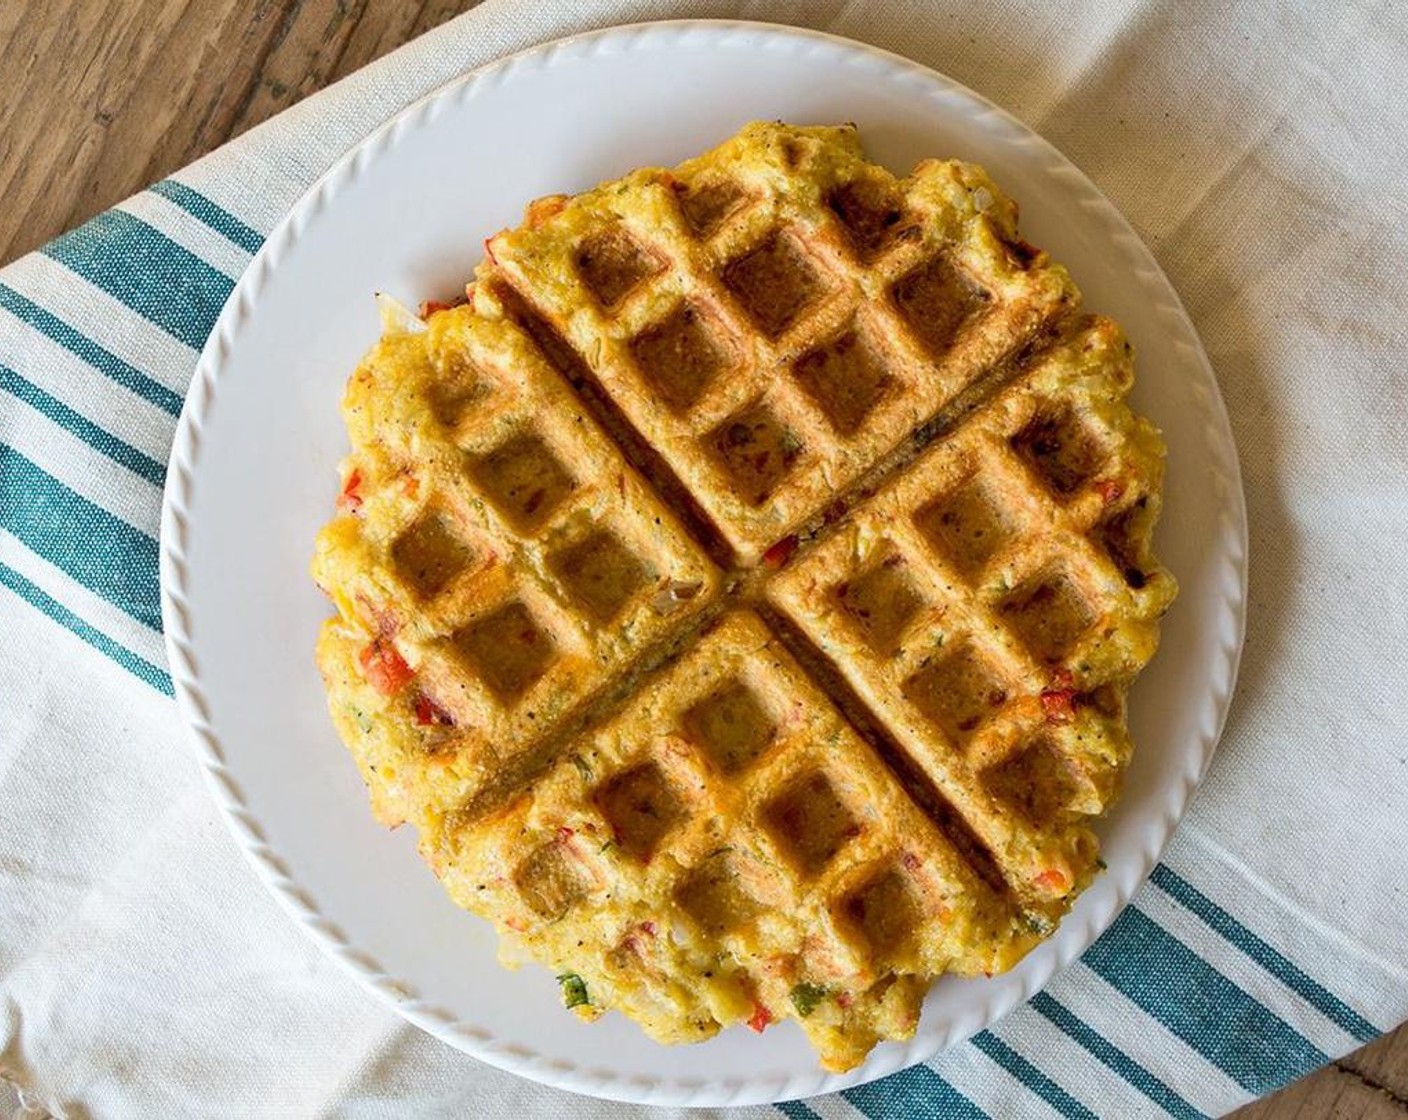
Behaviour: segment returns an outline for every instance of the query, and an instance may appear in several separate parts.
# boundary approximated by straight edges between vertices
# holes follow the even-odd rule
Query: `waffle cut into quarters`
[[[1150,551],[1161,498],[1163,447],[1157,431],[1124,403],[1134,375],[1129,346],[1113,321],[1083,314],[1070,277],[1017,234],[1015,206],[977,166],[926,160],[905,180],[863,160],[855,129],[752,124],[717,149],[670,171],[644,169],[581,195],[533,202],[521,227],[492,237],[464,304],[413,315],[388,305],[385,335],[352,377],[343,406],[353,450],[343,465],[339,514],[319,535],[313,573],[336,607],[317,648],[334,721],[362,771],[378,820],[417,828],[422,854],[456,902],[496,924],[505,961],[533,960],[555,970],[566,1005],[586,1019],[616,1008],[661,1042],[699,1041],[730,1025],[796,1020],[830,1070],[855,1067],[878,1041],[910,1037],[935,977],[999,973],[1048,936],[1101,866],[1093,822],[1114,800],[1131,751],[1124,694],[1154,651],[1175,584]]]

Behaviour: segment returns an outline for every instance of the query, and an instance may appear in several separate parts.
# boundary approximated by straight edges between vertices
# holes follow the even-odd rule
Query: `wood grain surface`
[[[0,0],[0,192],[0,262],[15,258],[439,23],[475,5],[476,0],[111,0]],[[1240,1120],[1405,1120],[1408,1116],[1408,1027],[1403,1028],[1235,1115]]]
[[[478,0],[138,0],[0,0],[0,177],[6,203],[0,210],[0,262],[11,260],[112,205],[308,95],[474,5]]]

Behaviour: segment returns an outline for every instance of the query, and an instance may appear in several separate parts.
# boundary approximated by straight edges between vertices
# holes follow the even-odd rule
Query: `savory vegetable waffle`
[[[1091,819],[1110,805],[1129,754],[1123,692],[1151,654],[1175,585],[1149,552],[1163,469],[1159,436],[1122,403],[1133,376],[1128,347],[1113,322],[1077,316],[1078,295],[1065,272],[1017,236],[1014,207],[976,166],[926,161],[905,181],[863,161],[854,130],[759,124],[675,171],[643,170],[579,196],[534,202],[522,227],[491,238],[467,304],[416,318],[390,310],[386,334],[351,379],[344,408],[352,443],[338,516],[320,535],[313,573],[338,606],[318,645],[334,720],[364,773],[379,820],[417,825],[423,854],[457,902],[497,924],[506,960],[528,957],[558,970],[566,1003],[588,1018],[615,1007],[663,1042],[702,1040],[729,1023],[797,1019],[830,1069],[851,1068],[881,1039],[908,1037],[933,977],[1005,970],[1052,929],[1099,864]]]

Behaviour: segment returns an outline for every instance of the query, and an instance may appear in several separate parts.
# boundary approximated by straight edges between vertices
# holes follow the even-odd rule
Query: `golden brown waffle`
[[[576,716],[581,705],[641,665],[652,644],[670,639],[718,593],[718,571],[516,327],[458,308],[435,316],[423,332],[392,328],[349,383],[344,409],[354,446],[344,494],[356,511],[329,524],[319,539],[313,575],[332,594],[347,627],[328,627],[319,660],[340,684],[332,712],[342,734],[356,744],[379,817],[392,825],[434,809],[470,806],[541,767],[545,734]]]
[[[489,239],[477,304],[487,307],[507,288],[510,311],[522,315],[551,353],[586,358],[562,363],[574,381],[591,383],[694,498],[743,566],[834,501],[836,496],[1078,297],[1065,271],[1039,257],[1015,235],[1015,209],[976,166],[926,161],[904,183],[863,159],[854,128],[797,129],[754,124],[713,152],[669,172],[642,171],[576,198],[537,203],[526,225]]]
[[[1077,294],[1065,273],[1017,236],[1014,206],[971,164],[925,162],[905,181],[863,161],[853,129],[752,125],[715,151],[671,172],[642,171],[578,197],[535,202],[523,227],[491,238],[468,305],[396,321],[350,382],[345,408],[354,452],[344,466],[343,514],[320,535],[314,575],[339,607],[318,646],[334,719],[362,769],[379,819],[418,826],[423,854],[458,903],[496,922],[507,959],[530,958],[559,971],[566,1003],[587,1018],[615,1007],[663,1042],[697,1041],[732,1023],[797,1019],[830,1069],[851,1068],[881,1039],[908,1037],[934,976],[1002,971],[1050,932],[1099,864],[1091,820],[1111,803],[1130,752],[1123,693],[1153,651],[1174,583],[1149,552],[1163,469],[1158,433],[1128,410],[1130,351],[1113,322],[1076,316]]]
[[[1148,550],[1159,498],[1161,444],[1153,427],[1131,415],[1121,399],[1133,380],[1128,345],[1109,319],[1075,324],[977,412],[909,464],[825,539],[771,583],[768,595],[842,679],[913,768],[910,781],[955,809],[1027,916],[1043,929],[1066,908],[1066,897],[1089,883],[1098,848],[1089,820],[1108,807],[1131,749],[1125,728],[1124,686],[1152,656],[1173,585]]]

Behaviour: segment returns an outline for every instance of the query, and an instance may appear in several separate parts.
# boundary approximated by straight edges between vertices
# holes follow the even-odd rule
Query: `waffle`
[[[548,732],[579,714],[584,702],[643,667],[642,652],[669,638],[718,594],[720,573],[520,330],[462,307],[434,316],[425,330],[404,330],[395,322],[349,383],[343,410],[356,451],[346,470],[342,504],[348,510],[319,536],[313,576],[332,595],[344,624],[324,628],[318,659],[335,685],[334,719],[362,765],[378,818],[392,826],[431,810],[464,812],[541,767]]]
[[[1037,257],[1015,234],[1015,209],[978,168],[957,162],[921,164],[904,184],[863,159],[854,128],[793,129],[754,124],[715,151],[669,172],[643,171],[577,198],[540,201],[523,227],[488,239],[478,301],[486,305],[507,290],[507,303],[579,386],[589,384],[699,505],[736,565],[755,564],[767,548],[826,506],[922,423],[981,380],[1004,355],[1079,297],[1064,270]]]
[[[495,922],[505,961],[533,960],[556,970],[566,1005],[586,1019],[616,1008],[664,1043],[702,1040],[731,1024],[796,1020],[830,1070],[853,1068],[878,1041],[910,1037],[933,978],[1005,971],[1051,931],[1100,866],[1093,820],[1111,804],[1130,753],[1124,691],[1153,653],[1175,583],[1151,553],[1164,455],[1157,431],[1127,408],[1131,351],[1114,322],[1081,314],[1070,277],[1017,235],[1015,207],[976,166],[929,160],[902,181],[863,159],[854,129],[754,124],[705,157],[530,205],[522,227],[491,237],[465,304],[412,316],[388,305],[386,333],[352,378],[343,407],[354,452],[344,464],[340,514],[319,535],[313,576],[337,605],[317,647],[333,719],[362,771],[378,820],[417,827],[422,853],[455,902]]]

